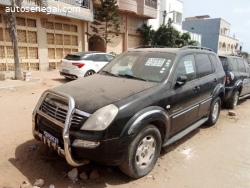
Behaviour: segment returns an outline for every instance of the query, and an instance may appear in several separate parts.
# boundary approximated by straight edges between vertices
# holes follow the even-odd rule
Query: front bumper
[[[69,164],[73,166],[81,166],[85,164],[89,163],[89,160],[82,160],[78,161],[73,158],[71,151],[69,132],[70,118],[73,113],[73,111],[75,108],[75,103],[72,97],[65,94],[57,93],[56,93],[51,90],[46,90],[48,91],[44,92],[39,101],[32,115],[32,130],[34,138],[41,140],[49,146],[54,148],[58,153],[60,155],[65,156],[66,159]],[[63,126],[63,130],[62,134],[64,149],[54,144],[49,140],[44,137],[36,128],[36,115],[39,114],[42,116],[55,123],[58,124],[58,122],[49,116],[44,113],[40,112],[39,109],[43,101],[48,93],[50,93],[54,95],[62,98],[68,101],[68,110],[65,122]]]
[[[103,132],[93,131],[81,131],[76,128],[72,126],[70,129],[70,120],[72,115],[75,111],[75,104],[73,98],[64,94],[58,93],[48,90],[41,97],[33,113],[32,120],[32,130],[34,138],[38,140],[42,141],[50,147],[57,151],[58,154],[65,157],[68,163],[72,166],[80,166],[89,163],[90,160],[93,161],[110,165],[115,166],[121,164],[125,156],[128,147],[134,138],[134,135],[108,139],[106,138],[107,134],[104,130]],[[47,94],[52,94],[64,99],[68,100],[68,109],[66,119],[64,124],[57,121],[45,113],[39,110]],[[76,139],[91,141],[96,141],[101,143],[95,148],[77,147],[72,145]],[[53,143],[43,135],[44,131],[45,131],[57,138],[59,140],[58,144]]]

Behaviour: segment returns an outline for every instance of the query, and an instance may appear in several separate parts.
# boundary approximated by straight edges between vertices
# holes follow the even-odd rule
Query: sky
[[[190,17],[202,15],[208,15],[212,18],[221,18],[231,24],[230,35],[232,38],[235,33],[235,38],[239,40],[239,45],[242,44],[242,51],[250,53],[250,0],[179,0],[183,2],[183,21],[186,17]]]

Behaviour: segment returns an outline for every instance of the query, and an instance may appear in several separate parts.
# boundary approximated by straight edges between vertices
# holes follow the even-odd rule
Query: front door
[[[172,127],[171,128],[171,133],[178,131],[194,122],[196,120],[199,107],[200,93],[200,85],[199,81],[196,76],[196,69],[195,62],[193,54],[189,54],[180,59],[179,63],[176,68],[173,78],[173,87],[171,91],[171,96],[169,99],[169,104],[167,104],[168,112],[170,114]],[[187,76],[187,81],[185,85],[179,86],[175,83],[179,76]]]

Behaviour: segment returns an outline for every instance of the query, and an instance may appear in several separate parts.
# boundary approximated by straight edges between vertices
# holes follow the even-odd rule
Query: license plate
[[[69,70],[63,69],[62,68],[62,72],[65,73],[69,73]]]
[[[58,139],[51,135],[45,131],[44,132],[44,136],[51,141],[57,144],[59,143]]]

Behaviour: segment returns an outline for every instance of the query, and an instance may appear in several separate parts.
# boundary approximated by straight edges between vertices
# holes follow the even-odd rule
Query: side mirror
[[[176,84],[179,86],[181,86],[185,84],[187,80],[187,77],[185,76],[179,76],[177,79]]]

